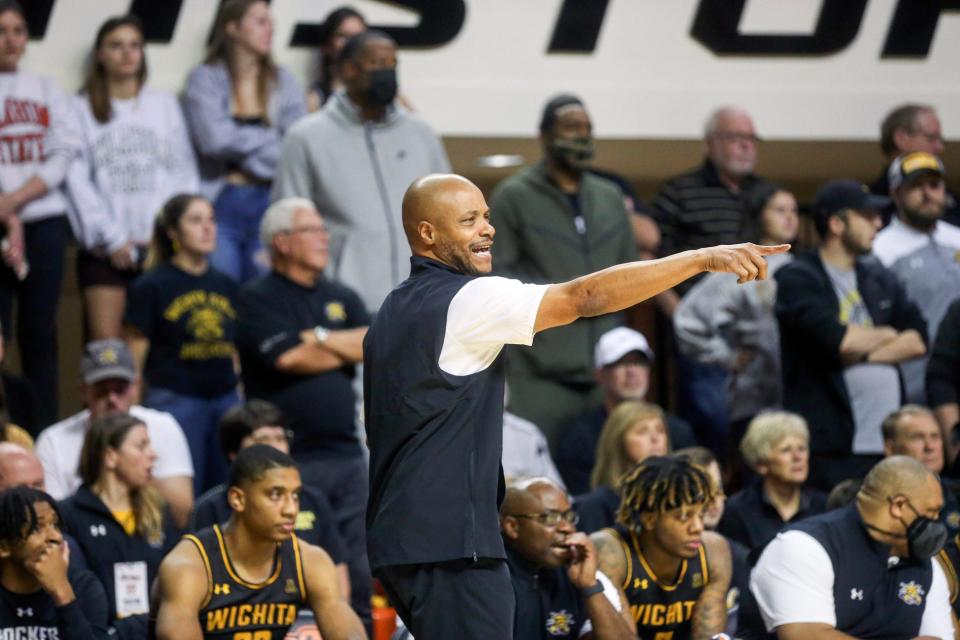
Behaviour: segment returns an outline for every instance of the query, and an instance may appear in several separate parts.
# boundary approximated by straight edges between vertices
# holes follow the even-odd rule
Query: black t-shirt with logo
[[[76,599],[65,606],[56,606],[52,598],[43,589],[29,594],[14,593],[0,586],[0,638],[25,639],[92,640],[106,636],[108,615],[104,590],[96,577],[89,571],[81,570],[68,572],[68,578]]]
[[[301,344],[300,332],[322,326],[332,331],[357,328],[369,325],[369,316],[359,297],[351,289],[322,277],[311,287],[304,287],[273,271],[244,285],[238,297],[238,331],[237,342],[246,397],[268,400],[281,408],[295,434],[293,456],[299,460],[348,454],[358,455],[361,451],[356,435],[356,398],[353,390],[354,366],[349,366],[314,374],[300,374],[280,371],[275,366],[277,358],[285,352]]]
[[[131,284],[127,299],[125,323],[139,330],[151,342],[143,375],[152,387],[168,389],[180,394],[209,397],[225,393],[236,387],[238,381],[233,361],[236,326],[236,285],[229,277],[211,268],[199,275],[189,274],[167,263],[148,271]]]

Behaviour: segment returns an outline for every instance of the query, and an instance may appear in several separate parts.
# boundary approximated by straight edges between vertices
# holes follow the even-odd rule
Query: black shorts
[[[80,249],[77,255],[77,273],[78,283],[81,290],[95,286],[114,287],[126,289],[128,285],[142,273],[142,265],[135,270],[126,271],[114,268],[108,259]]]

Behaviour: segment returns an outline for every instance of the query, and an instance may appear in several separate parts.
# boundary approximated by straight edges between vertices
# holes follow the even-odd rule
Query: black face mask
[[[908,545],[908,554],[910,559],[919,561],[930,559],[940,551],[948,538],[948,530],[944,523],[919,514],[908,500],[907,505],[917,517],[908,525],[900,520],[907,530],[905,534],[894,533],[883,530],[868,524],[865,526],[874,530],[896,538],[906,538]],[[887,499],[892,501],[892,497]]]
[[[587,168],[595,153],[593,140],[589,137],[580,137],[576,138],[555,138],[550,142],[548,150],[551,157],[562,167],[571,171],[581,171]]]
[[[365,92],[366,99],[374,105],[381,106],[386,106],[391,104],[397,95],[398,89],[397,77],[395,68],[384,68],[369,72],[368,77],[368,85]]]

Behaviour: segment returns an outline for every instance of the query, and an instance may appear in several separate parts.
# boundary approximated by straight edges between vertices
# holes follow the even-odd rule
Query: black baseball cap
[[[823,185],[816,193],[811,209],[814,216],[824,219],[846,209],[852,209],[860,211],[880,211],[889,205],[891,201],[888,197],[876,195],[870,192],[867,186],[855,180],[844,179],[830,181]]]
[[[910,183],[919,176],[929,174],[944,176],[945,170],[942,161],[935,155],[925,152],[914,152],[898,156],[891,164],[888,171],[888,179],[891,190],[895,190],[904,184]]]

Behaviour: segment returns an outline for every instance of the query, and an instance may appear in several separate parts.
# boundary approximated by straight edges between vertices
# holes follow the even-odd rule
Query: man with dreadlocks
[[[652,457],[642,461],[621,479],[622,500],[616,526],[596,532],[591,536],[598,551],[600,569],[619,586],[632,611],[640,640],[666,640],[707,639],[723,632],[726,624],[726,596],[731,580],[732,564],[729,546],[722,536],[705,530],[703,519],[705,510],[710,506],[717,489],[705,471],[683,459],[671,457]]]
[[[107,635],[107,615],[106,598],[103,588],[93,574],[84,570],[68,573],[68,565],[59,512],[55,502],[47,493],[25,486],[19,486],[0,491],[0,638],[27,639],[91,640]]]

